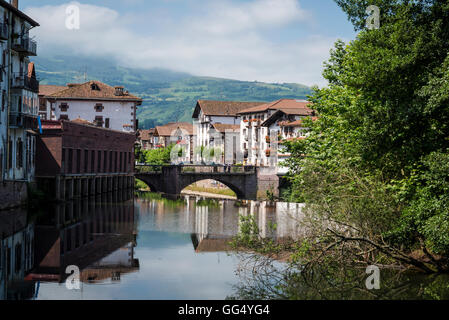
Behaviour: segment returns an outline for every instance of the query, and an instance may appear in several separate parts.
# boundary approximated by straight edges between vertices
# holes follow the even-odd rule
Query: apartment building
[[[30,38],[30,29],[40,26],[37,22],[19,10],[19,5],[17,0],[9,2],[0,0],[0,93],[1,97],[0,116],[0,181],[4,181],[0,186],[1,203],[0,209],[17,206],[27,199],[27,184],[34,179],[36,133],[34,130],[37,126],[38,100],[38,83],[36,76],[34,64],[30,62],[29,56],[37,56],[37,43]]]
[[[225,101],[199,100],[196,105],[193,115],[194,123],[194,132],[196,136],[195,143],[195,147],[204,147],[202,149],[223,148],[223,143],[220,137],[222,133],[218,132],[216,125],[239,126],[241,120],[239,112],[246,109],[258,106],[264,102],[247,102]],[[196,152],[193,160],[199,162],[203,160],[203,156],[200,152]],[[225,130],[233,132],[235,128],[229,128]],[[219,160],[219,163],[224,163]]]
[[[153,129],[145,130],[138,130],[137,135],[137,141],[140,146],[142,150],[150,150],[154,149],[155,145],[154,141],[155,137],[154,136],[155,132],[155,128],[151,128]]]
[[[270,151],[271,139],[271,132],[276,130],[276,136],[281,132],[301,132],[300,128],[300,124],[295,122],[305,117],[314,116],[314,111],[309,108],[310,103],[304,100],[282,99],[277,101],[242,110],[238,114],[242,120],[240,126],[240,147],[243,152],[244,160],[245,164],[250,165],[263,166],[278,165],[270,163],[271,149]],[[279,121],[288,121],[290,127],[279,127]],[[287,134],[288,137],[293,137],[292,134]]]
[[[98,81],[90,81],[80,84],[75,83],[69,84],[65,87],[51,86],[42,86],[40,90],[40,108],[39,112],[49,120],[69,120],[83,119],[94,123],[99,127],[107,128],[124,132],[135,133],[138,128],[138,122],[136,117],[137,107],[142,104],[142,100],[126,91],[123,86],[117,86],[113,87]]]
[[[175,122],[160,126],[156,126],[154,133],[154,148],[163,148],[173,144],[178,146],[182,151],[177,158],[178,162],[182,162],[184,163],[192,161],[194,148],[194,131],[193,124],[185,122]]]
[[[38,114],[41,119],[44,120],[56,120],[56,118],[54,114],[52,114],[51,109],[47,107],[48,99],[47,101],[46,97],[68,88],[67,86],[49,85],[44,85],[40,84],[39,87],[39,91],[38,95],[39,101],[39,110]]]

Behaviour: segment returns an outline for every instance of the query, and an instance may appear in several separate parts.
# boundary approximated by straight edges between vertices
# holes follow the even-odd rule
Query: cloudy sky
[[[356,36],[346,17],[332,0],[94,0],[75,2],[64,2],[60,0],[19,0],[20,8],[41,24],[40,28],[33,29],[32,34],[39,43],[39,55],[50,56],[57,54],[72,54],[111,58],[125,66],[143,68],[157,67],[186,72],[196,75],[220,77],[242,80],[272,82],[294,82],[309,85],[325,85],[321,75],[323,61],[328,57],[330,48],[337,39],[348,41]],[[66,10],[69,5],[77,5],[80,10],[80,28],[71,30],[66,27],[67,14]]]

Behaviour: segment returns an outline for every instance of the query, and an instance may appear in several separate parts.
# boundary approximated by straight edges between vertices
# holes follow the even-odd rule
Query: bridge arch
[[[188,181],[184,181],[180,186],[181,190],[183,190],[191,185],[196,183],[199,182],[209,180],[216,181],[221,183],[227,187],[235,193],[237,197],[237,199],[245,199],[245,193],[237,186],[229,181],[227,181],[224,179],[219,178],[215,177],[207,178],[201,177],[199,177],[195,179],[189,179]]]
[[[143,175],[135,175],[135,178],[141,181],[147,185],[150,189],[151,192],[156,192],[154,193],[162,192],[162,190],[158,189],[154,180],[150,177]]]

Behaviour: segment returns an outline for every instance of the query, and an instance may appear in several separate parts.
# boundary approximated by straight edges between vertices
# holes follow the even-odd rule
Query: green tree
[[[315,88],[310,99],[319,115],[319,120],[308,126],[312,128],[309,139],[285,144],[293,156],[288,162],[292,184],[292,197],[305,202],[311,215],[310,226],[315,231],[310,241],[317,244],[311,252],[321,252],[327,248],[341,248],[342,243],[352,243],[344,248],[360,261],[388,263],[394,261],[414,266],[427,272],[449,270],[448,188],[444,182],[449,180],[448,158],[449,138],[449,1],[412,1],[384,0],[370,1],[336,0],[360,34],[348,45],[338,40],[329,60],[325,65],[324,76],[329,82],[329,86],[321,89]],[[381,8],[381,27],[376,30],[364,30],[367,8],[371,3]],[[323,228],[330,221],[335,224],[331,227]],[[308,261],[315,261],[316,255],[311,255]]]

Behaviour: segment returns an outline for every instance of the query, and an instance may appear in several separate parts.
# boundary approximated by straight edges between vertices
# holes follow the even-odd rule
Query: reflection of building
[[[195,210],[195,215],[194,230],[192,236],[192,241],[196,252],[210,252],[225,251],[230,249],[229,242],[240,230],[241,221],[239,216],[253,216],[259,230],[260,236],[266,238],[270,238],[280,241],[287,238],[297,239],[301,233],[300,220],[302,217],[302,211],[303,205],[288,203],[277,203],[250,201],[236,209],[234,201],[224,201],[217,201],[218,206],[202,205],[196,205]]]
[[[53,215],[37,223],[35,233],[36,249],[35,268],[29,279],[62,282],[68,275],[64,273],[67,266],[76,265],[81,271],[81,279],[87,281],[99,281],[109,278],[119,279],[120,274],[137,271],[140,263],[134,257],[134,248],[136,244],[136,231],[133,199],[119,204],[114,202],[131,198],[132,192],[125,194],[121,193],[111,194],[95,200],[84,200],[80,202],[70,202],[56,207]]]
[[[25,276],[32,268],[34,264],[34,224],[28,224],[26,211],[21,210],[17,211],[2,212],[0,216],[0,300],[8,299],[11,300],[17,300],[31,298],[34,293],[34,289],[33,285],[24,281]]]

